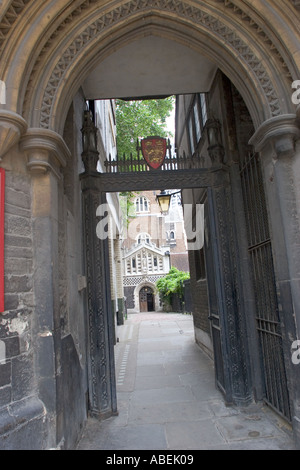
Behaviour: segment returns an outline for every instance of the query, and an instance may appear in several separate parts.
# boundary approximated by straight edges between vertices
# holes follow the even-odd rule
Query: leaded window
[[[198,146],[202,136],[204,127],[207,120],[207,112],[206,93],[201,93],[199,94],[195,94],[193,98],[187,120],[187,129],[191,154],[194,154]]]
[[[143,196],[139,197],[137,197],[135,202],[136,206],[136,211],[137,213],[144,212],[149,212],[150,208],[149,202],[147,198]]]

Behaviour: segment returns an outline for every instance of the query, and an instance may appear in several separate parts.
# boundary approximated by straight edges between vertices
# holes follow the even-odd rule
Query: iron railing
[[[282,343],[282,336],[275,279],[271,240],[269,229],[267,209],[264,191],[262,174],[258,154],[250,154],[245,157],[240,169],[246,217],[248,237],[248,248],[251,259],[256,305],[256,325],[259,339],[265,386],[265,400],[278,412],[290,421],[291,417],[289,398]]]
[[[104,163],[106,173],[123,173],[142,172],[153,171],[141,154],[138,152],[136,156],[130,155],[128,158],[126,155],[118,156],[114,159],[109,155],[108,159]],[[203,168],[203,159],[198,153],[191,156],[183,153],[182,156],[167,154],[161,166],[156,171],[169,171],[187,169],[192,169]]]

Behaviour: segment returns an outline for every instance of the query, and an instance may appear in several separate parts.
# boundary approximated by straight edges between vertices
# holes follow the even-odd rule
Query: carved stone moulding
[[[8,110],[0,110],[0,162],[4,155],[16,144],[17,144],[21,136],[26,132],[27,128],[27,124],[25,120],[18,114]]]
[[[65,86],[68,71],[75,66],[76,62],[82,60],[82,57],[95,47],[96,39],[101,43],[101,37],[107,31],[114,28],[121,22],[134,15],[152,13],[156,10],[161,13],[175,15],[179,18],[193,22],[198,30],[213,34],[217,40],[221,40],[235,56],[242,59],[241,63],[248,68],[255,79],[258,87],[262,92],[264,100],[271,116],[276,116],[282,114],[282,109],[277,90],[273,82],[273,78],[262,62],[261,57],[257,56],[255,49],[240,36],[237,30],[225,23],[212,12],[208,12],[200,6],[179,0],[145,0],[141,1],[129,0],[121,5],[92,18],[84,30],[80,30],[80,34],[73,37],[72,41],[60,53],[47,80],[43,87],[43,94],[39,120],[39,125],[46,129],[53,125],[52,119],[55,114],[56,99],[60,100],[58,90],[61,85]]]
[[[295,114],[287,114],[272,118],[264,122],[257,130],[248,143],[254,146],[255,150],[259,152],[267,145],[272,144],[277,157],[277,158],[284,157],[293,157],[295,150],[295,143],[300,137],[300,130],[297,124],[297,118]]]
[[[30,128],[21,139],[20,143],[20,147],[25,153],[27,157],[27,167],[30,172],[35,175],[44,174],[51,170],[57,177],[61,177],[59,171],[61,167],[65,167],[70,156],[70,152],[67,146],[61,136],[53,131],[39,128]]]

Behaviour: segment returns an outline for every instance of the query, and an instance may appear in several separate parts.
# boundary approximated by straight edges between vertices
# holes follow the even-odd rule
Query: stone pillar
[[[99,419],[104,419],[117,413],[116,389],[114,357],[114,334],[110,282],[110,272],[108,246],[108,238],[98,238],[96,230],[99,219],[96,214],[99,206],[106,203],[105,193],[100,193],[93,179],[97,178],[97,174],[86,173],[81,176],[83,208],[84,237],[85,259],[87,283],[88,319],[89,354],[88,359],[89,389],[89,410],[91,415]]]
[[[0,314],[0,332],[1,336],[0,345],[0,440],[0,448],[4,450],[9,449],[40,449],[45,448],[45,408],[37,393],[33,360],[33,337],[31,333],[31,326],[33,298],[32,294],[31,221],[30,180],[23,165],[22,154],[18,152],[17,148],[20,138],[27,130],[27,124],[21,116],[11,111],[0,109],[0,165],[7,169],[5,191],[7,204],[5,208],[5,223],[6,227],[4,268],[6,280],[5,287],[5,311]],[[27,257],[26,262],[21,261],[23,254]]]
[[[18,143],[21,136],[26,132],[27,128],[27,124],[25,120],[19,115],[13,112],[6,110],[0,110],[0,161],[5,154],[16,144]]]
[[[20,147],[24,152],[27,158],[27,167],[32,176],[32,226],[34,246],[34,277],[35,315],[33,325],[33,334],[35,338],[36,356],[36,373],[39,396],[46,408],[49,429],[48,438],[48,447],[55,447],[57,443],[57,417],[59,413],[59,404],[57,398],[57,392],[60,363],[60,334],[58,256],[58,205],[60,174],[60,167],[65,166],[69,156],[69,152],[62,138],[54,132],[41,129],[29,129],[20,142]]]
[[[280,314],[284,342],[283,344],[290,397],[293,427],[297,444],[300,448],[300,364],[295,364],[292,359],[294,341],[300,340],[300,203],[300,132],[295,115],[290,114],[270,119],[261,125],[249,142],[260,154],[264,177],[265,189],[269,214],[273,253]]]

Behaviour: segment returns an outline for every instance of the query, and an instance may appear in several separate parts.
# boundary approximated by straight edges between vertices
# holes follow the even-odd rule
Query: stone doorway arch
[[[139,294],[139,302],[140,312],[148,312],[155,311],[155,300],[154,293],[153,289],[149,286],[145,286],[140,289]]]
[[[156,291],[155,285],[152,283],[148,281],[144,281],[139,285],[135,288],[134,295],[135,304],[136,308],[139,308],[140,312],[145,311],[157,311],[160,309],[159,304],[159,296]],[[149,308],[147,296],[148,292],[152,298],[148,300],[150,300],[152,305],[151,306],[152,310],[149,310]],[[141,296],[143,296],[143,302],[145,302],[142,307],[147,309],[142,311],[141,306]]]

